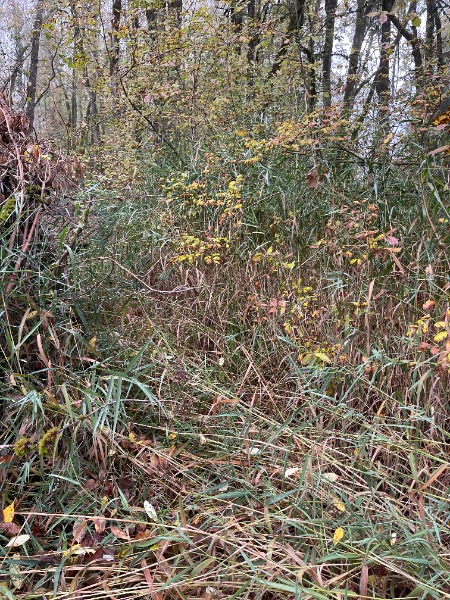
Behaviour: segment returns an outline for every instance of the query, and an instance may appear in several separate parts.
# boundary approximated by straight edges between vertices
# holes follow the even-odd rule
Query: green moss
[[[14,447],[14,452],[16,456],[25,456],[31,452],[33,448],[32,442],[30,438],[22,437],[15,442]]]
[[[16,201],[15,197],[11,196],[7,198],[2,207],[0,211],[0,225],[4,224],[9,218],[14,210],[16,205]]]
[[[42,437],[39,441],[38,446],[38,451],[39,455],[44,456],[49,455],[54,445],[57,436],[59,432],[59,427],[54,427],[47,431]]]

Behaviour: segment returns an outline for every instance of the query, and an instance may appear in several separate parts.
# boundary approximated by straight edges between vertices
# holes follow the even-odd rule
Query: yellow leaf
[[[316,357],[323,362],[325,362],[329,364],[332,362],[330,358],[324,353],[320,352],[314,352],[314,356]]]
[[[333,538],[333,544],[336,545],[342,540],[345,534],[344,530],[342,527],[338,527],[334,533]]]
[[[4,523],[10,523],[13,521],[15,512],[14,509],[14,500],[10,505],[3,509],[3,519]]]
[[[80,548],[81,548],[80,544],[76,544],[61,553],[63,557],[66,557],[72,554],[72,552]]]
[[[435,342],[439,342],[444,340],[447,339],[448,335],[448,332],[446,331],[442,331],[437,334],[433,338]]]
[[[338,510],[341,512],[346,512],[346,510],[345,503],[340,500],[340,499],[336,497],[334,498],[333,499],[333,506]]]

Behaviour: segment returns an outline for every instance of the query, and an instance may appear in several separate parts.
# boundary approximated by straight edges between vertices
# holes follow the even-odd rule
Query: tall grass
[[[234,135],[215,152],[198,153],[188,170],[160,157],[156,164],[138,155],[134,178],[124,185],[113,172],[96,181],[92,204],[91,237],[77,246],[54,243],[49,264],[28,266],[35,275],[14,293],[25,295],[36,313],[5,324],[4,364],[9,366],[3,389],[2,480],[3,506],[16,501],[16,522],[31,539],[18,549],[2,547],[0,594],[10,598],[392,598],[450,598],[448,500],[448,367],[446,339],[438,333],[448,330],[448,205],[445,196],[445,171],[425,156],[397,168],[384,162],[369,168],[329,147],[322,150],[318,187],[307,185],[312,159],[281,149],[269,150],[256,160]],[[46,365],[24,366],[28,346],[39,336]]]

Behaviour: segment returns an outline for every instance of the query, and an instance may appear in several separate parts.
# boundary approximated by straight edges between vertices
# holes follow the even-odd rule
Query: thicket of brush
[[[101,169],[87,170],[85,185],[48,209],[40,196],[25,215],[16,206],[1,217],[2,369],[2,426],[0,468],[3,510],[14,502],[14,515],[5,512],[1,526],[0,595],[9,598],[303,598],[450,598],[449,462],[449,241],[448,166],[444,152],[431,152],[445,144],[443,128],[405,133],[392,146],[392,138],[375,138],[363,154],[342,130],[349,125],[318,115],[296,123],[255,122],[205,140],[202,149],[194,148],[183,165],[167,147],[156,150],[113,144],[96,150]],[[22,545],[6,547],[18,535],[30,536]],[[31,230],[39,210],[39,234]],[[24,198],[31,188],[23,181]]]

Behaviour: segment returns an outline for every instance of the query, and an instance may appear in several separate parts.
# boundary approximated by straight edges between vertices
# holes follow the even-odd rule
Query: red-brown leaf
[[[319,178],[317,168],[313,168],[306,176],[306,182],[308,186],[311,189],[315,189],[318,187],[319,183]]]
[[[75,541],[80,544],[83,539],[86,535],[87,531],[87,521],[85,520],[79,520],[74,523],[73,530],[73,536]]]
[[[105,515],[99,515],[93,519],[95,530],[98,533],[103,533],[105,530],[106,520],[104,516]]]
[[[0,531],[6,535],[12,537],[17,535],[20,531],[20,526],[13,522],[2,522],[4,523],[0,523]]]
[[[129,541],[130,537],[128,533],[113,525],[110,528],[110,530],[117,538],[122,540]]]

